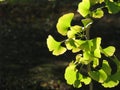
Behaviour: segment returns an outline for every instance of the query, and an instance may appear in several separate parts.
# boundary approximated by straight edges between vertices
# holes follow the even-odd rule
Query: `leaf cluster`
[[[104,11],[101,9],[106,8],[108,9],[108,13],[113,14],[118,13],[120,10],[120,2],[115,2],[112,0],[81,0],[83,1],[78,4],[78,12],[85,18],[81,20],[81,23],[84,25],[71,25],[71,23],[74,17],[74,13],[69,13],[65,14],[59,18],[56,26],[58,33],[67,38],[66,40],[60,41],[55,40],[50,34],[47,39],[47,44],[49,51],[52,51],[53,55],[57,55],[56,56],[63,54],[68,50],[70,50],[73,52],[71,53],[76,53],[76,56],[74,61],[73,59],[67,67],[66,66],[64,77],[66,78],[65,79],[69,85],[73,85],[74,87],[78,88],[82,87],[82,83],[83,84],[87,85],[91,83],[92,79],[98,82],[103,86],[106,88],[110,88],[114,87],[119,84],[120,78],[120,62],[114,54],[115,50],[115,47],[113,46],[109,46],[105,48],[104,49],[101,45],[101,41],[102,39],[101,37],[97,37],[93,39],[91,39],[89,38],[89,34],[90,26],[92,25],[93,21],[91,18],[100,18],[104,16]],[[108,60],[110,60],[113,60],[117,67],[117,69],[115,73],[112,73],[112,68],[109,64],[109,62]],[[104,3],[104,6],[101,7],[101,6],[92,10],[91,9],[94,5],[99,4],[101,4]],[[101,58],[103,55],[107,57],[108,59],[107,61],[106,59]],[[84,67],[89,67],[87,70],[84,70]],[[102,66],[101,67],[99,62],[102,62]],[[82,72],[83,70],[85,71],[84,73]],[[99,69],[97,68],[98,66],[99,68]]]

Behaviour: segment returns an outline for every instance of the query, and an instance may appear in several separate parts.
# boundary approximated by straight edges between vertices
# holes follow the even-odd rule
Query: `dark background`
[[[56,26],[57,21],[60,16],[66,13],[73,12],[77,15],[75,15],[74,24],[78,24],[81,18],[82,17],[78,15],[77,11],[77,6],[80,0],[25,0],[8,0],[8,1],[0,3],[0,90],[77,90],[66,84],[65,80],[64,79],[64,72],[65,68],[72,59],[74,59],[74,58],[70,52],[68,52],[63,55],[57,57],[52,55],[48,50],[47,46],[46,45],[46,40],[49,34],[52,34],[57,40],[61,39],[61,36],[57,33]],[[105,47],[109,45],[114,45],[116,48],[116,53],[115,53],[119,58],[120,50],[120,13],[114,15],[110,15],[106,13],[105,12],[105,16],[101,19],[96,19],[92,27],[90,32],[91,38],[93,38],[97,36],[99,36],[103,38],[102,43],[103,43],[103,47]],[[99,83],[94,83],[94,90],[104,90],[104,89]],[[80,90],[88,90],[88,86],[82,86],[84,87],[79,89]],[[119,85],[113,89],[119,90],[120,89],[120,85]],[[113,90],[108,88],[109,89],[105,89],[106,90]]]

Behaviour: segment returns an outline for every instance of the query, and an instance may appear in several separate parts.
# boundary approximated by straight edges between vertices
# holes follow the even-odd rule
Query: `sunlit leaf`
[[[89,8],[90,10],[90,1],[88,0],[81,0],[83,1],[79,3],[78,8],[78,12],[84,17],[85,17],[90,13]]]
[[[78,72],[77,72],[76,76],[76,80],[73,85],[75,88],[79,88],[82,87],[81,80],[83,77],[83,75]]]
[[[69,14],[65,14],[59,18],[59,19],[56,26],[58,31],[61,35],[66,36],[69,28],[70,28],[72,19],[74,17],[74,13],[67,13]]]
[[[82,54],[77,54],[76,56],[76,60],[79,64],[80,62],[81,57],[82,59]]]
[[[99,3],[99,0],[90,0],[91,7],[92,6],[96,4]]]
[[[105,72],[107,75],[111,75],[111,72],[112,70],[107,60],[103,60],[102,64],[102,68]]]
[[[99,37],[95,38],[97,39],[93,39],[93,47],[92,48],[94,52],[94,56],[100,58],[101,58],[101,49],[100,51],[101,38]]]
[[[104,0],[99,0],[99,2],[100,4],[104,2]]]
[[[86,28],[93,23],[93,20],[89,18],[86,18],[81,20],[85,28],[86,26]]]
[[[85,60],[89,60],[90,58],[90,51],[85,51],[83,54],[83,56]]]
[[[82,85],[80,81],[81,80],[76,80],[73,85],[75,88],[79,88],[83,86]]]
[[[90,77],[86,77],[84,76],[81,80],[82,83],[83,81],[85,85],[86,85],[90,84],[91,80],[91,78]]]
[[[98,66],[99,64],[99,59],[97,58],[93,58],[93,66],[94,68]]]
[[[86,40],[83,44],[82,43],[80,47],[82,50],[89,51],[91,50],[91,47],[93,44],[94,43],[89,40]]]
[[[77,71],[75,67],[77,67],[73,64],[70,64],[65,70],[65,74],[64,75],[65,79],[69,85],[75,84],[73,83],[76,81],[77,77],[76,78]]]
[[[109,56],[113,56],[113,55],[115,51],[115,47],[114,46],[110,46],[108,47],[102,50],[104,51],[101,53],[103,53],[108,57]]]
[[[66,48],[61,46],[61,42],[57,42],[50,34],[47,39],[47,44],[49,51],[53,51],[53,55],[57,55],[55,56],[63,54],[66,50]]]
[[[81,49],[80,47],[85,41],[74,39],[70,39],[72,38],[68,39],[65,43],[66,46],[68,50],[72,50],[73,53],[79,52]]]
[[[97,72],[99,72],[99,82],[102,83],[107,79],[107,74],[103,71],[105,70],[101,69]]]
[[[98,8],[96,10],[92,12],[92,17],[95,18],[99,18],[103,17],[104,13],[102,9]]]
[[[85,51],[87,52],[83,52],[83,56],[80,60],[81,63],[86,65],[90,63],[91,61],[91,56],[90,51]]]
[[[117,80],[112,80],[111,78],[107,80],[101,85],[104,86],[106,88],[112,88],[118,85],[119,83],[119,81]]]
[[[97,71],[90,71],[89,74],[91,78],[99,82],[99,83],[103,83],[107,78],[107,74],[105,73],[103,69],[101,69]]]
[[[98,47],[96,50],[95,48],[94,55],[96,57],[101,58],[101,56],[100,49]]]
[[[73,48],[77,48],[76,47],[75,43],[73,39],[70,39],[66,41],[65,44],[68,50],[72,50]]]
[[[71,31],[70,29],[67,34],[68,38],[75,38],[75,35],[78,33],[82,31],[82,27],[77,25],[73,26],[70,27]]]

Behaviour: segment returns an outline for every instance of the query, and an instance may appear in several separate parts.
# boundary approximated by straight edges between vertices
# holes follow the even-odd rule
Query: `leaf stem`
[[[86,39],[89,40],[90,38],[90,26],[89,26],[86,31]],[[91,80],[91,83],[89,85],[89,90],[93,90],[93,84]],[[88,72],[91,71],[91,64],[89,62],[88,67]]]

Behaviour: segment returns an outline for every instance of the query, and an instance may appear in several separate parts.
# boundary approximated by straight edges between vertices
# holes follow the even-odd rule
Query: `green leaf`
[[[103,69],[101,69],[97,71],[90,71],[89,74],[91,78],[99,82],[99,83],[103,83],[107,78],[107,74],[105,73]]]
[[[84,27],[88,27],[89,25],[93,23],[93,20],[89,18],[86,18],[81,20],[84,26]]]
[[[77,25],[70,27],[71,31],[70,29],[67,34],[68,38],[75,38],[75,35],[80,32],[82,31],[82,27]]]
[[[102,85],[103,86],[106,88],[112,88],[118,85],[119,83],[119,81],[118,80],[114,80],[110,79],[109,81],[109,79],[105,81]]]
[[[87,51],[83,52],[83,57],[80,58],[80,63],[87,65],[88,64],[91,62],[91,56],[90,51]]]
[[[108,9],[109,13],[114,14],[118,13],[119,11],[120,13],[120,4],[119,6],[120,3],[112,2],[109,0],[105,0],[106,6]]]
[[[99,0],[99,2],[100,4],[104,2],[104,0]]]
[[[92,6],[96,4],[99,3],[99,0],[90,0],[91,7]]]
[[[107,75],[111,75],[111,72],[112,70],[107,60],[103,60],[102,64],[102,68]]]
[[[84,76],[80,73],[78,71],[76,75],[76,80],[73,85],[75,88],[79,88],[82,87],[81,80],[83,77]]]
[[[118,72],[117,72],[110,77],[114,80],[120,80],[120,71]]]
[[[101,58],[101,56],[100,49],[98,47],[96,50],[95,48],[94,55],[96,57]]]
[[[0,2],[6,1],[4,0],[0,0]]]
[[[65,70],[65,74],[64,75],[65,79],[69,85],[75,84],[73,83],[76,81],[77,77],[76,78],[77,73],[76,64],[75,66],[72,62]]]
[[[81,50],[80,46],[84,43],[84,41],[70,38],[71,39],[68,39],[65,43],[66,46],[68,50],[72,50],[73,53],[79,52]]]
[[[108,46],[107,48],[103,49],[102,53],[104,53],[107,57],[112,56],[113,56],[113,55],[115,51],[115,47],[113,46]]]
[[[89,8],[90,10],[90,1],[88,0],[81,0],[83,1],[79,3],[78,8],[78,12],[84,17],[85,17],[90,13]]]
[[[80,81],[81,80],[76,80],[73,85],[75,88],[79,88],[83,86],[82,85]]]
[[[91,58],[90,51],[86,51],[83,53],[83,57],[85,60],[89,60]]]
[[[102,38],[98,37],[97,38],[92,40],[93,42],[92,51],[94,51],[94,56],[98,58],[101,58],[101,50],[100,49],[101,39]]]
[[[82,83],[83,81],[85,85],[86,85],[90,84],[91,80],[91,78],[90,77],[86,77],[84,76],[81,80]]]
[[[114,62],[117,66],[117,72],[120,72],[120,62],[116,56],[115,55],[113,60]]]
[[[92,17],[97,18],[99,18],[103,17],[104,13],[102,9],[98,8],[96,10],[92,12]]]
[[[74,13],[67,13],[69,14],[65,14],[59,18],[59,19],[56,26],[58,31],[61,35],[66,36],[69,28],[71,27],[71,23],[73,16],[74,18]]]
[[[97,58],[93,58],[93,66],[94,68],[98,66],[99,64],[99,59]]]
[[[66,53],[66,48],[61,46],[61,42],[57,42],[50,34],[47,39],[47,46],[49,50],[49,51],[53,51],[53,55],[57,55],[56,56],[63,54],[65,51]]]

